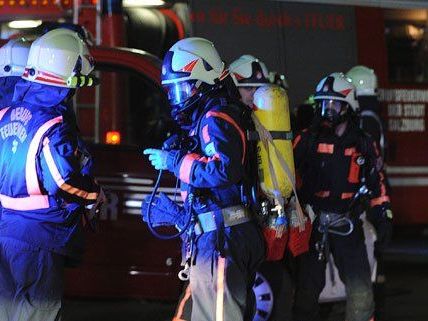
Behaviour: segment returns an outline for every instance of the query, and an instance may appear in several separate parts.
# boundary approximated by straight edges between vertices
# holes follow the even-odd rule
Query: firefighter
[[[294,313],[294,319],[299,321],[320,320],[318,302],[319,296],[325,284],[326,263],[331,264],[329,252],[333,255],[341,279],[345,285],[347,294],[346,321],[366,321],[371,320],[374,310],[371,275],[360,216],[364,203],[369,203],[371,209],[368,213],[368,218],[376,228],[377,233],[376,250],[383,250],[390,239],[392,214],[381,171],[382,167],[382,160],[377,150],[377,146],[373,139],[359,128],[357,121],[358,102],[356,99],[355,88],[342,73],[334,73],[320,80],[314,97],[316,104],[316,115],[310,128],[302,132],[294,139],[294,150],[296,169],[301,177],[300,198],[312,206],[316,214],[310,242],[310,251],[299,258]]]
[[[254,94],[258,87],[269,83],[269,76],[268,71],[265,64],[261,61],[252,55],[247,54],[243,55],[231,63],[229,68],[231,73],[232,78],[234,82],[238,89],[241,99],[243,103],[251,108],[253,106],[253,102]]]
[[[63,290],[63,272],[65,264],[71,260],[76,261],[81,259],[83,243],[82,216],[85,205],[92,204],[98,205],[104,200],[104,194],[93,178],[85,173],[89,170],[79,154],[75,124],[69,124],[70,106],[68,102],[75,93],[75,77],[87,78],[93,67],[93,61],[86,46],[76,33],[64,28],[48,32],[32,43],[23,78],[15,87],[14,100],[10,107],[4,108],[0,115],[0,175],[2,179],[0,185],[0,198],[3,208],[0,224],[0,319],[6,321],[13,320],[52,321],[61,319],[61,302]]]
[[[10,40],[0,48],[0,109],[9,106],[12,100],[15,86],[18,80],[20,80],[25,68],[31,43],[23,38],[16,39]]]
[[[360,118],[359,123],[361,128],[372,136],[378,145],[381,156],[386,162],[387,146],[387,142],[384,130],[384,124],[380,116],[380,104],[378,98],[378,81],[374,70],[362,65],[358,65],[351,68],[346,75],[352,82],[356,88],[356,93],[360,108]],[[377,263],[377,281],[375,284],[374,291],[376,306],[376,319],[380,320],[384,318],[385,310],[385,283],[386,279],[384,269],[383,259],[381,250],[375,252]],[[385,178],[387,190],[390,191],[389,181],[385,171],[380,172]]]
[[[168,170],[180,179],[184,208],[179,207],[163,194],[155,198],[151,211],[153,224],[162,224],[168,222],[182,229],[189,225],[183,245],[186,260],[190,275],[190,284],[183,301],[180,302],[175,320],[251,320],[251,304],[249,300],[256,270],[263,259],[264,249],[262,236],[248,208],[243,205],[247,197],[241,192],[245,190],[244,179],[249,175],[246,164],[248,156],[244,122],[246,109],[232,93],[236,89],[217,51],[211,42],[202,38],[186,38],[173,45],[167,53],[163,61],[162,72],[162,84],[167,93],[172,109],[171,113],[176,122],[190,134],[183,140],[193,142],[192,144],[184,143],[179,148],[155,149],[146,149],[144,152],[157,170]],[[182,314],[187,298],[191,298],[191,317]],[[143,203],[143,215],[147,215],[144,206],[148,200]],[[192,217],[185,219],[186,214]]]
[[[356,93],[360,108],[360,127],[372,136],[378,144],[381,153],[383,157],[385,156],[386,142],[384,132],[384,127],[380,117],[380,104],[378,100],[378,81],[374,70],[362,65],[358,65],[351,68],[346,74],[346,75],[352,82],[356,88]]]
[[[291,276],[290,265],[282,260],[280,261],[274,261],[264,262],[259,270],[268,280],[273,292],[274,302],[270,319],[271,321],[282,320],[291,320],[292,300],[293,293]],[[268,71],[264,63],[254,56],[246,54],[240,57],[231,63],[229,69],[233,80],[238,89],[241,96],[241,101],[251,108],[253,105],[254,93],[260,87],[270,83]],[[288,254],[285,261],[289,261],[291,258]]]

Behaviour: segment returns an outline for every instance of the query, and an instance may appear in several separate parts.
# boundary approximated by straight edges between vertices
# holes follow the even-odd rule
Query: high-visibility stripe
[[[320,143],[318,145],[317,151],[318,153],[322,153],[333,154],[334,150],[334,144],[330,144]]]
[[[41,81],[49,84],[53,84],[66,85],[66,81],[62,78],[52,73],[40,71],[36,71],[36,76],[35,80]],[[29,72],[29,68],[26,68],[23,75],[23,78],[30,78]]]
[[[182,319],[184,308],[186,303],[189,299],[191,296],[191,290],[190,285],[187,285],[184,296],[183,297],[180,301],[178,306],[176,315],[173,317],[172,321],[187,321],[183,319]]]
[[[220,156],[219,154],[215,154],[211,157],[204,157],[206,156],[200,157],[196,160],[198,161],[202,161],[200,162],[208,163],[213,161],[217,161],[220,160]]]
[[[44,142],[43,153],[50,172],[54,180],[59,188],[70,194],[75,195],[84,199],[92,200],[96,200],[98,196],[98,193],[86,191],[67,184],[59,171],[56,165],[49,147],[49,139],[45,138]]]
[[[29,195],[41,195],[41,192],[39,184],[38,179],[36,168],[36,157],[42,137],[51,127],[58,123],[62,122],[62,116],[59,116],[50,120],[45,123],[38,129],[31,142],[27,153],[26,166],[25,172],[26,178],[27,191]]]
[[[31,210],[44,209],[49,208],[49,200],[47,195],[30,195],[29,197],[15,198],[0,194],[0,202],[3,208],[22,211]]]
[[[244,163],[246,155],[246,140],[245,135],[241,128],[238,125],[230,116],[226,114],[221,112],[209,111],[206,115],[207,119],[208,118],[212,116],[221,118],[230,123],[238,132],[241,138],[242,142],[243,149],[242,164]]]
[[[194,162],[198,157],[199,159],[199,155],[194,153],[190,153],[192,154],[187,154],[183,159],[180,166],[179,172],[179,176],[180,180],[188,184],[190,181],[191,169]]]
[[[293,150],[301,140],[302,136],[300,135],[298,135],[295,139],[293,143]]]
[[[349,199],[353,197],[354,193],[342,193],[341,195],[341,199]]]
[[[224,287],[225,281],[226,259],[220,256],[218,258],[217,272],[216,297],[216,321],[223,321],[224,319]]]
[[[188,195],[188,191],[184,190],[181,190],[180,193],[183,203],[184,202],[186,201]]]
[[[380,205],[386,202],[390,202],[390,198],[387,196],[380,196],[382,197],[375,198],[370,201],[370,206],[373,207],[379,205]]]
[[[355,152],[356,154],[356,148],[354,147],[350,147],[352,148],[346,148],[344,151],[344,155],[347,156],[352,156]]]
[[[5,108],[4,108],[0,110],[0,120],[3,118],[4,114],[8,111],[9,107]]]
[[[321,198],[325,198],[329,196],[330,195],[330,191],[318,191],[320,192],[316,192],[315,195],[316,196],[320,197]]]
[[[202,136],[205,143],[208,143],[210,140],[210,138],[208,130],[208,125],[205,125],[202,130]]]

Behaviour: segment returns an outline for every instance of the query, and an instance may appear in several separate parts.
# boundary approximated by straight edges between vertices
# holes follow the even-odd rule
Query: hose
[[[193,196],[190,195],[188,196],[189,200],[188,212],[186,213],[188,217],[185,226],[177,233],[170,235],[162,234],[155,230],[155,228],[152,223],[151,217],[151,213],[152,203],[159,187],[163,171],[160,170],[155,184],[152,192],[150,196],[149,203],[147,209],[147,217],[148,221],[147,224],[150,231],[154,236],[162,240],[170,240],[179,237],[186,232],[190,225],[192,220],[192,208]]]

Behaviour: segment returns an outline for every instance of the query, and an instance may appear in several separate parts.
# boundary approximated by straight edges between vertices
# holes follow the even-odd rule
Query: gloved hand
[[[159,195],[153,198],[150,215],[151,222],[153,227],[162,226],[177,226],[180,230],[184,228],[187,222],[187,214],[186,210],[178,205],[174,202],[164,193],[160,193]],[[142,216],[144,221],[148,223],[148,209],[151,196],[147,196],[143,201],[142,206]]]
[[[392,218],[393,216],[392,211],[381,206],[376,206],[370,210],[368,218],[371,221],[375,228],[377,233],[377,239],[374,244],[375,250],[375,256],[380,257],[383,253],[387,247],[391,239],[392,235]]]
[[[142,154],[149,155],[149,160],[154,168],[157,170],[163,170],[168,169],[167,162],[169,152],[164,150],[156,149],[148,148],[150,149],[145,149]]]

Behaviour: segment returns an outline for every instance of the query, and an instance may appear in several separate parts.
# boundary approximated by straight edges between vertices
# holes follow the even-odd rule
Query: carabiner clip
[[[190,278],[190,267],[188,263],[186,261],[184,268],[178,272],[178,278],[182,281],[188,281]]]

